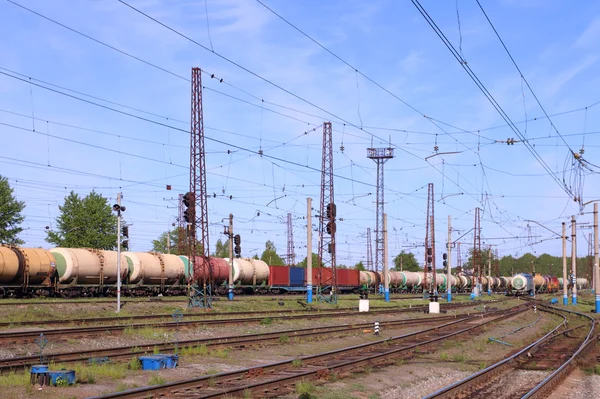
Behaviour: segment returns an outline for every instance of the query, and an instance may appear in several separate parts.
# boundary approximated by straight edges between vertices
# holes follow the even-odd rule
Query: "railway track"
[[[279,396],[290,391],[295,382],[305,380],[325,380],[333,376],[339,377],[344,376],[368,366],[381,365],[391,363],[400,358],[410,357],[417,348],[434,346],[446,339],[451,339],[463,334],[470,333],[481,327],[519,314],[527,310],[527,305],[520,305],[507,310],[492,311],[482,315],[472,316],[415,332],[354,346],[308,356],[303,356],[293,360],[261,365],[254,367],[154,386],[141,388],[94,397],[93,399],[174,398],[208,398],[244,396],[259,397],[270,397]]]
[[[356,324],[344,324],[322,327],[276,331],[267,333],[250,334],[180,341],[177,344],[179,348],[205,345],[209,347],[225,347],[239,348],[281,340],[282,335],[291,338],[302,338],[333,334],[343,335],[354,331],[374,328],[372,323],[360,323]],[[111,360],[130,360],[132,356],[141,355],[151,353],[156,349],[162,352],[175,350],[176,342],[168,342],[156,344],[124,346],[115,348],[47,354],[43,359],[44,363],[75,362],[106,357]],[[415,319],[403,319],[380,322],[381,327],[407,327],[416,325],[461,320],[482,314],[478,313],[470,316],[464,315],[440,316]],[[40,363],[40,356],[26,356],[0,360],[0,374],[12,370],[22,369]]]
[[[576,359],[590,352],[598,337],[593,336],[595,327],[594,319],[584,314],[535,303],[538,310],[562,316],[563,320],[551,331],[541,338],[510,356],[466,378],[427,396],[423,399],[498,398],[516,398],[529,399],[546,397],[556,385],[562,381],[575,365]],[[530,378],[518,384],[518,373],[522,370],[551,370],[545,378]],[[568,318],[562,313],[585,318],[588,323],[567,329]],[[561,327],[566,329],[560,332]]]
[[[231,318],[224,318],[180,321],[167,321],[155,323],[121,324],[51,329],[39,329],[21,332],[8,331],[0,332],[0,343],[13,344],[32,342],[43,333],[45,337],[57,340],[62,340],[108,334],[119,333],[126,329],[153,328],[164,328],[168,329],[215,325],[227,325],[251,323],[259,323],[264,320],[265,316],[257,317]],[[275,315],[271,312],[268,317],[272,320],[284,320],[347,317],[351,317],[359,315],[365,315],[354,310],[347,312],[324,312],[309,314]],[[369,314],[382,314],[416,312],[427,310],[426,306],[407,308],[399,308],[385,307],[370,311]],[[453,309],[473,306],[473,303],[446,304],[442,309]],[[49,326],[53,321],[46,321]],[[83,319],[83,323],[91,319]],[[41,322],[33,322],[37,325]],[[112,320],[114,318],[103,318]]]

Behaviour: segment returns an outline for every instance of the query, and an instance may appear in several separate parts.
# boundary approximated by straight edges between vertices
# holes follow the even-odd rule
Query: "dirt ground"
[[[81,398],[203,375],[213,374],[276,361],[292,359],[296,357],[345,347],[418,330],[423,327],[393,328],[381,327],[381,337],[374,337],[371,332],[360,332],[340,337],[324,337],[296,342],[293,338],[259,348],[237,350],[209,349],[202,353],[181,355],[178,368],[156,371],[130,370],[125,363],[102,366],[91,366],[68,364],[63,366],[77,371],[78,384],[70,387],[44,387],[40,390],[28,384],[29,376],[26,372],[0,376],[0,388],[7,398]],[[451,381],[460,379],[491,361],[491,357],[501,357],[515,348],[493,343],[487,343],[487,336],[499,337],[536,320],[535,316],[528,314],[516,317],[478,337],[473,337],[469,343],[449,344],[438,352],[420,354],[418,358],[398,366],[378,370],[368,370],[354,377],[316,388],[317,397],[329,397],[336,392],[344,393],[340,397],[381,398],[407,397],[407,393],[414,391],[414,397],[421,397],[423,389],[446,385]],[[382,321],[415,317],[429,317],[421,312],[384,315],[362,314],[355,317],[286,321],[272,321],[268,323],[180,330],[179,340],[274,331],[351,323]],[[160,342],[172,340],[174,332],[160,329],[145,329],[119,335],[107,335],[99,339],[68,339],[49,343],[44,353],[71,351],[79,349],[99,348]],[[502,339],[519,346],[533,335],[530,330],[542,329],[546,320],[539,320],[533,327],[523,329]],[[37,353],[37,346],[29,345],[0,348],[0,358]],[[150,312],[166,313],[164,304],[133,304],[130,311],[146,314]],[[94,307],[102,313],[114,313],[110,304],[81,304],[81,313],[95,313]],[[476,303],[465,309],[449,311],[448,315],[482,311],[482,303]],[[70,305],[63,305],[67,309],[61,309],[59,305],[52,305],[57,307],[51,313],[63,312],[66,317],[72,317]],[[424,373],[434,379],[425,384]],[[510,304],[494,305],[492,307],[506,307]],[[51,318],[47,313],[43,318]]]

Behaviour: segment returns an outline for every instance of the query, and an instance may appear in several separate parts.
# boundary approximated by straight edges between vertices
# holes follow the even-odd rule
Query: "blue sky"
[[[0,135],[0,174],[9,178],[19,199],[27,202],[24,234],[27,245],[50,247],[45,239],[45,226],[54,226],[59,206],[71,189],[83,195],[94,189],[114,201],[118,192],[123,192],[133,251],[151,250],[151,241],[175,222],[177,194],[188,191],[190,88],[191,67],[203,68],[207,177],[209,216],[211,250],[222,235],[224,219],[233,212],[235,231],[241,235],[243,255],[261,254],[267,239],[273,240],[280,254],[286,253],[286,215],[292,213],[297,261],[306,255],[306,197],[318,208],[323,121],[332,121],[334,133],[335,199],[338,206],[337,263],[351,265],[366,258],[366,229],[375,227],[376,164],[365,156],[369,146],[386,147],[390,139],[397,155],[385,165],[385,209],[388,216],[390,259],[403,249],[413,251],[422,263],[428,183],[434,183],[436,247],[439,254],[446,243],[448,214],[452,217],[453,241],[461,237],[463,257],[472,243],[475,207],[482,208],[482,241],[504,255],[521,255],[526,252],[561,254],[560,239],[527,219],[534,220],[557,232],[575,213],[580,223],[592,223],[592,203],[582,210],[563,189],[562,182],[586,202],[600,197],[598,167],[575,171],[570,148],[598,166],[599,108],[600,4],[593,2],[522,0],[480,1],[526,80],[522,79],[475,0],[420,2],[531,146],[519,142],[511,146],[496,140],[518,139],[409,0],[355,1],[303,1],[263,0],[265,4],[353,67],[344,64],[254,0],[160,1],[132,0],[128,3],[200,43],[202,48],[117,1],[14,0],[19,4],[115,48],[109,48],[4,0],[0,2]],[[149,122],[39,87],[40,85],[159,123]],[[589,227],[578,230],[578,254],[586,255]],[[558,183],[532,154],[532,148],[556,177]],[[258,156],[259,149],[280,160]],[[550,117],[545,116],[526,82]],[[211,49],[240,66],[218,57]]]

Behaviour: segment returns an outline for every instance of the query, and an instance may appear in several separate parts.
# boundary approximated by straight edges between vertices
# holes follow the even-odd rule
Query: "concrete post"
[[[384,279],[384,296],[385,302],[390,302],[389,283],[389,278],[388,255],[388,240],[387,219],[387,215],[385,212],[383,215],[383,226],[384,246],[383,257]]]
[[[121,300],[120,301],[121,291],[121,212],[120,208],[121,204],[121,193],[117,193],[117,204],[119,208],[117,212],[117,311],[115,312],[119,313],[121,308],[120,304]]]
[[[233,215],[229,213],[229,228],[228,233],[229,239],[229,256],[230,264],[228,278],[228,300],[233,300],[234,295],[233,294],[233,261],[234,263],[233,254]]]
[[[600,314],[600,281],[599,258],[599,250],[598,227],[598,204],[597,201],[594,205],[594,279],[595,301],[595,312]]]
[[[312,204],[312,200],[309,196],[307,199],[307,303],[312,303],[312,298],[313,294],[312,289],[312,219],[311,214]]]
[[[491,258],[492,256],[491,245],[488,250],[488,287],[487,292],[488,290],[488,295],[491,295]]]
[[[572,241],[571,260],[571,264],[573,277],[572,300],[572,304],[575,305],[577,304],[577,288],[576,281],[577,277],[576,262],[576,222],[574,214],[572,217]]]
[[[446,285],[447,291],[447,301],[449,304],[452,300],[451,271],[452,264],[451,261],[451,250],[452,246],[451,233],[451,217],[452,216],[448,215],[448,230],[447,253],[447,281]]]
[[[567,256],[566,241],[566,223],[562,221],[562,244],[563,266],[563,305],[566,306],[568,305],[568,290],[567,285],[568,287],[567,263],[567,261],[566,254]]]

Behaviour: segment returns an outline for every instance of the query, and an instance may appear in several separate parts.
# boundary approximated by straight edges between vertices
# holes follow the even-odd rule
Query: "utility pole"
[[[228,232],[229,236],[229,256],[230,264],[228,278],[228,300],[233,300],[233,266],[234,262],[233,257],[233,215],[229,213],[229,228]]]
[[[595,313],[600,313],[600,281],[599,258],[599,249],[598,226],[598,205],[597,201],[594,205],[594,269],[594,280],[595,302]]]
[[[311,215],[312,205],[312,198],[308,197],[307,200],[307,303],[312,303],[312,241],[312,219]]]
[[[384,245],[383,240],[383,227],[384,201],[384,165],[387,160],[394,158],[394,149],[390,147],[386,148],[367,148],[367,157],[375,161],[377,165],[377,181],[376,204],[375,247],[375,258],[374,271],[379,273],[382,269]]]
[[[287,217],[287,263],[289,267],[294,266],[295,262],[295,257],[294,244],[293,235],[292,214],[288,212]]]
[[[477,297],[478,296],[481,295],[481,240],[480,211],[479,206],[475,211],[474,243],[473,256],[473,291]]]
[[[491,295],[491,260],[492,254],[491,245],[488,250],[488,278],[487,276],[488,283],[488,287],[487,292],[488,290],[488,295]]]
[[[371,229],[367,227],[367,248],[366,261],[367,265],[366,266],[366,270],[371,271],[373,271],[373,263],[372,250]]]
[[[119,313],[121,308],[120,300],[121,292],[121,212],[125,211],[127,207],[121,206],[122,193],[117,193],[117,204],[113,204],[113,210],[117,212],[117,311],[115,312]]]
[[[387,219],[387,215],[385,212],[383,215],[383,222],[384,244],[383,262],[384,280],[384,298],[385,302],[390,302],[389,283],[390,275],[389,277],[388,256],[388,242]]]
[[[566,255],[567,257],[566,234],[566,223],[562,221],[562,244],[563,266],[563,305],[566,306],[568,305],[568,287],[567,264],[567,260]]]
[[[448,215],[448,228],[447,251],[447,284],[446,282],[447,290],[447,301],[449,304],[452,300],[452,295],[451,274],[451,266],[452,268],[451,257],[452,241],[451,232],[452,230],[451,225],[451,217],[452,216]]]
[[[431,296],[436,297],[437,295],[436,267],[435,256],[435,238],[434,215],[434,190],[433,183],[428,183],[428,196],[426,218],[425,252],[423,289],[424,293],[427,288]],[[428,285],[428,272],[432,272],[432,281]]]
[[[167,232],[167,254],[170,254],[170,229],[168,229]]]
[[[576,222],[574,214],[572,217],[572,243],[571,256],[572,280],[573,285],[572,290],[572,304],[575,305],[577,304],[577,286],[576,281],[577,277],[576,262]]]

